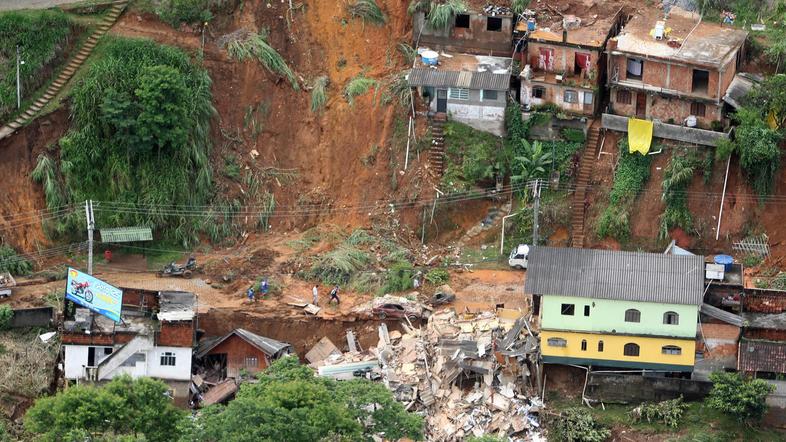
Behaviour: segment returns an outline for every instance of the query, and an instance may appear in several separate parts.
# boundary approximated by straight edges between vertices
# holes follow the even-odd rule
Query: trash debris
[[[306,353],[305,358],[312,364],[317,364],[332,355],[340,355],[342,354],[329,338],[323,337],[313,348]]]

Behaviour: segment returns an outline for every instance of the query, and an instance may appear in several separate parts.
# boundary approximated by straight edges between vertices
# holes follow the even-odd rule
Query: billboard
[[[105,282],[72,268],[68,268],[68,272],[66,292],[66,298],[80,305],[109,318],[116,322],[120,322],[120,316],[122,304],[122,290],[112,286]]]

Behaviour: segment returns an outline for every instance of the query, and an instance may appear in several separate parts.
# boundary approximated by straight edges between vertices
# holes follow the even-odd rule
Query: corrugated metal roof
[[[196,295],[190,292],[167,291],[165,292],[160,292],[159,299],[159,311],[157,314],[158,319],[162,321],[188,321],[193,319],[195,315],[196,299]]]
[[[700,312],[706,315],[719,320],[738,327],[742,327],[743,323],[743,318],[739,315],[734,314],[721,309],[706,303],[702,303],[700,308]]]
[[[218,338],[204,338],[198,346],[196,356],[197,358],[201,358],[208,354],[211,350],[233,335],[236,335],[250,344],[258,348],[269,356],[274,356],[282,350],[292,347],[289,343],[282,342],[269,338],[261,336],[241,328],[233,330],[225,336]]]
[[[533,247],[530,253],[525,288],[526,293],[545,295],[555,295],[692,305],[702,304],[703,294],[704,260],[702,256],[682,256],[648,253],[568,248]]]
[[[150,241],[153,239],[151,227],[127,227],[125,228],[114,228],[100,229],[101,241],[105,243],[116,243],[140,241]]]
[[[410,70],[407,78],[409,82],[410,86],[416,87],[420,86],[443,87],[458,87],[478,90],[481,89],[505,91],[509,89],[510,83],[510,73],[498,74],[490,72],[448,71],[443,71],[427,68],[415,68]]]
[[[786,343],[765,341],[759,341],[742,339],[739,344],[739,352],[738,371],[743,372],[753,372],[760,371],[765,372],[786,373]]]

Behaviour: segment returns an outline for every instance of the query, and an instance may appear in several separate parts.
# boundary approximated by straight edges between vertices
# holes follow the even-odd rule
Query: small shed
[[[293,348],[289,343],[281,342],[271,338],[263,337],[242,328],[238,328],[221,337],[207,338],[202,340],[197,348],[196,359],[200,361],[207,379],[212,379],[238,378],[242,369],[248,373],[252,374],[262,370],[269,366],[272,361],[293,353]]]

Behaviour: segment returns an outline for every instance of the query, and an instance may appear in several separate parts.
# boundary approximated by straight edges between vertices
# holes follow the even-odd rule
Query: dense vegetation
[[[623,137],[619,143],[619,161],[614,176],[614,180],[609,197],[609,204],[600,216],[597,227],[597,233],[600,238],[612,237],[620,241],[624,241],[630,238],[630,228],[629,219],[633,204],[637,196],[643,189],[650,175],[650,169],[651,157],[647,155],[642,155],[636,152],[630,154],[628,146],[627,139]]]
[[[502,139],[492,134],[476,130],[469,126],[461,123],[450,121],[445,126],[445,147],[446,151],[445,168],[442,179],[443,187],[447,188],[449,192],[464,191],[481,182],[491,180],[499,173],[506,173],[510,159],[509,150],[503,148]]]
[[[225,3],[227,0],[143,0],[143,9],[154,12],[160,19],[174,27],[178,26],[182,23],[186,23],[190,24],[200,22],[205,22],[211,20],[213,16],[210,9],[213,3]]]
[[[7,245],[0,245],[0,273],[7,272],[11,273],[13,275],[26,275],[30,273],[33,267],[31,262],[25,258],[18,255],[16,251],[11,247]]]
[[[553,427],[553,434],[556,440],[568,442],[603,442],[611,435],[611,431],[604,426],[598,423],[587,409],[583,408],[568,408],[561,413],[559,417],[555,419]]]
[[[674,153],[665,169],[662,184],[662,199],[665,204],[665,212],[660,216],[659,239],[668,239],[670,229],[677,227],[687,231],[693,226],[693,220],[687,205],[687,188],[693,178],[694,172],[701,164],[695,149],[683,150]]]
[[[89,199],[114,202],[117,210],[102,210],[96,214],[96,222],[101,226],[145,225],[165,230],[168,235],[186,244],[196,240],[196,226],[166,212],[165,207],[175,205],[198,205],[206,202],[211,193],[211,173],[208,157],[210,147],[209,124],[214,112],[210,87],[211,81],[206,71],[190,61],[188,56],[178,49],[139,39],[106,38],[98,49],[97,59],[72,93],[72,128],[60,141],[60,164],[45,155],[40,157],[34,176],[44,182],[48,207],[56,207],[65,202]],[[76,222],[76,216],[61,223],[59,231],[67,230],[69,222]],[[63,186],[58,186],[57,173],[62,174]]]
[[[419,440],[423,439],[423,418],[415,414],[408,413],[385,386],[365,380],[339,381],[315,376],[313,370],[298,363],[296,357],[287,357],[276,361],[259,376],[259,383],[242,384],[236,398],[226,406],[219,405],[208,407],[183,436],[181,440],[202,442],[225,441],[294,441],[337,440],[355,441],[368,440],[375,434],[383,434],[385,439],[394,440],[405,438]]]
[[[710,375],[710,379],[713,383],[713,387],[707,399],[708,404],[712,407],[730,415],[742,422],[755,422],[760,420],[767,410],[766,397],[776,389],[773,385],[762,379],[746,379],[737,373],[716,372]]]
[[[20,11],[0,13],[0,122],[16,109],[16,45],[20,44],[20,51],[24,64],[20,66],[20,75],[22,86],[23,98],[28,96],[49,78],[43,74],[46,68],[50,68],[62,56],[72,32],[72,21],[64,12],[55,9],[40,11]]]

